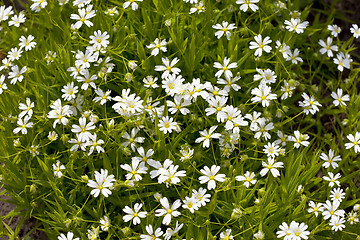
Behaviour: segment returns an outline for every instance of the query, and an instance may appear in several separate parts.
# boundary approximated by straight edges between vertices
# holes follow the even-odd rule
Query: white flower
[[[73,113],[69,105],[62,106],[61,101],[61,99],[58,99],[49,107],[53,109],[48,113],[47,117],[50,118],[56,119],[53,124],[53,128],[55,128],[57,123],[60,123],[64,125],[67,125],[68,122],[68,118],[66,117],[70,117]]]
[[[105,92],[99,88],[98,87],[95,91],[95,92],[97,95],[97,97],[93,98],[94,102],[99,102],[100,100],[100,105],[104,105],[107,101],[111,101],[112,97],[110,96],[111,92],[111,90],[108,90]]]
[[[62,96],[62,97],[65,101],[69,101],[76,98],[76,95],[75,95],[78,91],[78,86],[74,86],[74,82],[72,82],[62,87],[64,88],[61,89],[61,92],[65,93]]]
[[[199,179],[200,180],[200,184],[208,183],[207,187],[209,189],[207,190],[215,189],[216,185],[216,181],[223,182],[225,181],[226,174],[217,174],[220,169],[220,166],[212,165],[211,169],[208,169],[210,168],[206,166],[202,169],[199,171],[205,176],[200,176]]]
[[[278,169],[276,168],[284,168],[283,163],[284,162],[276,162],[275,164],[275,160],[272,158],[268,158],[267,162],[265,161],[262,162],[262,166],[265,167],[260,171],[260,175],[263,177],[264,176],[270,171],[273,176],[276,177],[280,176],[280,173]]]
[[[341,174],[339,173],[337,173],[334,177],[334,175],[331,171],[330,173],[329,171],[328,176],[323,176],[323,179],[327,181],[329,181],[329,187],[333,187],[336,183],[337,186],[340,186],[340,181],[336,180],[341,178]]]
[[[26,52],[27,51],[28,51],[32,49],[36,46],[37,43],[32,40],[34,40],[34,36],[30,35],[26,38],[25,36],[21,36],[19,39],[20,43],[19,42],[20,49],[24,48]]]
[[[77,21],[74,26],[77,30],[78,29],[84,24],[88,27],[94,26],[93,25],[93,23],[89,20],[92,18],[96,16],[95,10],[92,10],[92,5],[89,5],[86,9],[84,8],[78,8],[78,14],[71,14],[70,19],[77,20]]]
[[[92,188],[94,188],[90,193],[92,196],[93,194],[95,198],[99,196],[100,192],[101,193],[106,197],[107,197],[112,194],[111,190],[110,190],[113,186],[113,182],[115,182],[116,181],[113,174],[108,176],[108,171],[106,170],[101,169],[100,173],[96,171],[95,170],[94,176],[95,174],[95,181],[91,180],[89,180],[87,185]]]
[[[330,36],[329,38],[328,36],[326,44],[323,40],[320,39],[319,41],[319,45],[323,48],[320,49],[320,53],[323,54],[327,53],[328,58],[329,57],[333,57],[333,52],[331,51],[336,51],[337,53],[338,49],[338,46],[334,45],[331,45],[333,41],[333,40]]]
[[[88,155],[91,155],[95,149],[98,153],[102,152],[105,152],[103,148],[99,145],[101,145],[105,143],[102,139],[97,139],[97,135],[95,132],[90,138],[86,144],[87,146],[91,146],[90,147]]]
[[[232,240],[235,238],[231,235],[231,231],[233,230],[229,229],[225,229],[227,230],[225,232],[221,232],[220,236],[220,240]]]
[[[163,132],[164,134],[171,133],[173,129],[174,130],[177,131],[178,127],[178,126],[177,122],[174,122],[172,117],[165,116],[160,119],[158,124],[159,128],[159,130]]]
[[[64,170],[65,168],[65,167],[63,164],[62,166],[59,160],[58,160],[55,162],[57,163],[52,165],[54,172],[54,176],[58,176],[56,177],[61,178],[63,174],[62,174],[61,170]]]
[[[351,134],[350,134],[346,136],[347,138],[350,142],[351,143],[345,143],[345,145],[346,149],[350,149],[350,148],[354,147],[354,149],[355,153],[356,153],[360,152],[360,132],[356,132],[355,135]]]
[[[11,49],[8,53],[8,60],[12,62],[12,61],[19,60],[19,59],[22,55],[23,52],[22,49],[15,48],[11,48]]]
[[[340,205],[340,201],[334,201],[332,202],[328,200],[327,199],[325,204],[323,204],[324,209],[322,213],[324,220],[326,220],[330,218],[332,218],[336,216],[343,217],[345,216],[345,211],[341,209],[338,209]]]
[[[91,139],[92,135],[89,131],[95,129],[95,126],[93,122],[91,121],[87,123],[86,122],[86,118],[84,117],[80,117],[79,120],[79,125],[72,125],[72,127],[71,131],[74,133],[79,133],[79,139],[83,141],[87,141]]]
[[[140,239],[143,240],[163,240],[160,238],[163,234],[163,230],[162,232],[160,227],[155,230],[155,233],[152,226],[153,225],[148,225],[145,227],[148,234],[149,235],[142,234],[140,235]]]
[[[277,95],[272,93],[271,92],[271,87],[266,85],[267,84],[260,84],[258,87],[251,90],[251,94],[254,95],[256,95],[250,100],[254,103],[261,102],[261,103],[263,107],[267,107],[270,105],[270,101],[273,100],[277,99]]]
[[[91,35],[90,38],[89,44],[92,44],[94,48],[98,49],[99,48],[106,48],[108,46],[109,42],[109,37],[110,37],[106,31],[102,33],[100,30],[96,30],[98,31],[94,31],[94,35]]]
[[[174,67],[179,61],[179,59],[177,57],[175,58],[170,62],[170,60],[166,57],[161,59],[164,65],[156,65],[155,67],[155,71],[163,71],[162,76],[161,76],[163,79],[170,75],[172,73],[173,73],[178,76],[181,71],[181,69]]]
[[[268,131],[273,129],[274,127],[273,123],[271,122],[267,124],[266,123],[265,118],[260,118],[257,125],[254,124],[252,129],[250,125],[250,127],[252,131],[257,131],[254,136],[254,138],[258,139],[262,136],[267,140],[271,138],[271,136],[268,132]]]
[[[309,227],[304,223],[298,223],[294,221],[293,220],[290,224],[290,230],[292,235],[292,239],[295,240],[308,239],[308,235],[310,235],[310,232],[305,230]]]
[[[54,141],[58,138],[58,134],[54,131],[51,131],[50,133],[49,131],[48,138],[50,141]]]
[[[110,220],[108,216],[103,216],[105,217],[101,218],[99,222],[100,222],[101,230],[104,231],[108,231],[110,226]]]
[[[15,15],[11,17],[11,19],[8,23],[9,27],[10,26],[14,25],[15,27],[19,27],[21,23],[24,23],[26,19],[25,14],[22,12],[20,12],[19,15]]]
[[[201,145],[205,148],[208,148],[210,145],[210,139],[213,138],[219,139],[221,136],[221,134],[219,133],[214,133],[215,129],[216,131],[217,126],[212,126],[209,130],[209,131],[205,129],[206,130],[200,131],[200,133],[201,137],[197,138],[195,141],[195,143],[199,143],[203,141],[203,145]]]
[[[313,201],[309,201],[309,206],[308,213],[314,213],[316,217],[317,217],[319,213],[323,212],[324,208],[321,203],[317,203]]]
[[[11,67],[11,72],[9,72],[8,78],[13,80],[10,81],[11,84],[16,84],[17,81],[22,82],[22,81],[24,78],[23,74],[26,73],[27,69],[27,67],[25,66],[20,69],[19,68],[16,64],[15,66]]]
[[[336,189],[332,189],[330,192],[330,197],[331,201],[337,201],[342,202],[342,201],[345,197],[345,193],[342,188],[338,188]]]
[[[306,147],[311,143],[307,141],[309,138],[310,137],[306,134],[302,134],[297,130],[295,131],[294,132],[294,136],[290,136],[290,138],[289,140],[294,142],[294,146],[295,148],[299,148],[302,145]]]
[[[145,218],[147,214],[147,212],[145,211],[139,212],[143,205],[142,203],[135,203],[134,208],[134,210],[127,206],[124,206],[126,207],[122,210],[128,215],[124,215],[123,218],[124,222],[128,222],[131,220],[133,220],[133,224],[135,225],[140,224],[141,221],[140,218]]]
[[[162,224],[167,225],[169,225],[171,221],[172,217],[177,217],[181,215],[181,214],[179,211],[175,210],[181,206],[181,202],[179,199],[174,202],[171,207],[170,207],[168,199],[165,197],[164,197],[160,199],[160,202],[163,208],[155,210],[155,217],[164,216],[162,223]]]
[[[209,201],[210,203],[211,194],[206,194],[207,190],[201,187],[200,187],[198,191],[194,189],[192,191],[192,198],[194,198],[198,201],[200,205],[205,206]]]
[[[277,155],[278,157],[281,150],[279,146],[275,143],[270,143],[270,142],[265,145],[263,150],[266,155],[267,153],[267,157],[270,157],[275,158]]]
[[[237,28],[235,24],[229,24],[228,22],[224,21],[222,21],[222,24],[217,24],[212,26],[213,29],[220,30],[215,32],[215,36],[219,39],[225,34],[228,40],[230,40],[231,32],[228,30],[232,30],[236,28]]]
[[[225,90],[226,96],[227,96],[231,89],[231,88],[236,91],[237,91],[242,88],[237,84],[235,83],[242,77],[238,76],[236,76],[232,78],[227,78],[223,79],[218,77],[217,84],[224,84],[225,86],[223,90],[224,92]]]
[[[338,216],[335,216],[331,218],[330,221],[329,225],[333,228],[330,229],[334,231],[339,231],[339,230],[341,231],[346,227],[344,223],[347,221],[345,219]]]
[[[298,64],[298,62],[303,62],[302,58],[298,56],[300,53],[300,52],[297,48],[293,51],[295,52],[291,52],[291,50],[288,51],[286,61],[290,61],[291,60],[293,64]]]
[[[308,26],[309,22],[307,21],[305,21],[301,23],[301,20],[298,18],[291,18],[291,21],[285,20],[284,24],[286,25],[286,29],[290,31],[290,32],[294,31],[299,34],[303,33],[305,28]]]
[[[225,77],[227,79],[229,79],[233,77],[233,73],[228,69],[237,68],[237,64],[236,62],[230,63],[230,58],[225,57],[223,61],[223,64],[219,63],[220,62],[215,62],[213,66],[216,68],[220,69],[215,75],[216,78],[220,78],[223,73]]]
[[[254,54],[255,57],[260,56],[258,57],[262,56],[262,52],[263,50],[269,54],[272,49],[273,48],[267,45],[268,43],[269,45],[272,41],[269,36],[268,36],[263,39],[262,38],[261,34],[258,35],[254,37],[255,41],[250,42],[250,46],[248,47],[251,49],[256,49],[256,50]]]
[[[196,198],[192,197],[190,198],[186,196],[184,200],[183,201],[184,204],[181,206],[185,209],[187,209],[192,213],[194,213],[194,211],[200,209],[198,208],[202,206],[201,205]]]
[[[150,88],[157,88],[159,87],[157,83],[156,85],[156,83],[158,79],[157,77],[154,77],[150,75],[148,76],[147,77],[143,79],[144,85],[145,87]]]
[[[336,156],[334,156],[334,152],[331,148],[328,155],[324,153],[321,153],[320,158],[325,161],[322,165],[323,167],[328,168],[330,166],[335,169],[336,168],[339,166],[336,162],[342,160],[340,155]]]
[[[332,98],[334,99],[333,104],[336,106],[340,105],[341,106],[346,106],[346,101],[350,101],[349,95],[348,94],[344,95],[343,94],[343,90],[339,88],[338,88],[336,92],[332,92],[331,95]]]
[[[248,9],[249,8],[254,12],[258,10],[260,8],[254,3],[258,3],[260,1],[258,0],[237,0],[236,3],[237,4],[241,4],[240,9],[241,11],[246,12]]]
[[[152,49],[151,55],[156,56],[159,54],[160,50],[163,52],[167,52],[166,44],[167,45],[166,39],[162,40],[161,40],[158,38],[156,38],[153,43],[150,43],[152,44],[146,46],[147,48]]]
[[[204,3],[202,0],[201,2],[195,3],[191,9],[190,7],[190,12],[188,13],[192,14],[196,12],[199,14],[200,13],[205,11],[205,8]]]
[[[13,131],[14,134],[16,134],[20,132],[20,130],[22,134],[27,134],[27,128],[31,128],[33,127],[33,123],[28,121],[30,120],[30,118],[27,114],[24,118],[25,119],[18,118],[17,123],[19,127],[15,128]]]
[[[310,113],[314,115],[315,113],[319,111],[319,108],[317,108],[323,106],[316,100],[314,96],[308,96],[305,92],[301,94],[304,99],[301,103],[300,101],[299,104],[301,107],[304,107],[304,112],[307,116]]]
[[[331,31],[331,35],[334,35],[332,36],[337,37],[340,32],[341,32],[341,28],[334,24],[335,25],[328,25],[328,30]]]
[[[281,238],[284,237],[284,240],[292,240],[292,233],[290,229],[290,228],[287,223],[284,222],[280,225],[279,226],[280,230],[276,232],[277,236],[277,238]]]
[[[360,35],[360,30],[357,24],[352,24],[352,27],[350,28],[350,32],[353,34],[354,38],[358,38]]]
[[[173,227],[167,228],[165,235],[164,233],[164,240],[170,240],[172,236],[181,230],[184,224],[183,223],[181,224],[180,225],[178,221],[176,221],[176,225],[174,229]]]
[[[132,10],[136,11],[138,8],[138,4],[135,2],[141,2],[144,0],[130,0],[126,1],[123,5],[124,10],[125,9],[131,5]]]
[[[19,109],[23,111],[17,116],[20,118],[24,117],[27,114],[30,118],[33,114],[33,110],[32,109],[34,106],[34,102],[31,102],[30,98],[26,98],[26,104],[20,103],[19,104]]]
[[[247,188],[252,184],[252,185],[256,183],[258,181],[255,178],[255,174],[256,173],[252,172],[247,171],[243,176],[241,175],[235,177],[235,180],[240,181],[244,181],[243,185]]]
[[[333,59],[334,63],[338,65],[338,70],[342,72],[344,69],[345,68],[350,69],[351,65],[352,64],[350,64],[352,60],[348,54],[345,55],[343,52],[339,52],[336,56],[336,58],[334,57]]]
[[[143,143],[145,139],[144,137],[136,137],[136,135],[139,131],[138,129],[134,128],[132,128],[130,135],[126,131],[122,136],[122,138],[129,140],[122,143],[121,144],[122,146],[127,147],[129,144],[133,152],[134,151],[136,150],[136,143]]]
[[[129,179],[127,180],[134,178],[135,181],[140,181],[142,178],[143,177],[139,174],[146,174],[148,169],[149,168],[145,167],[145,162],[142,161],[136,158],[132,158],[132,161],[131,166],[128,164],[126,164],[120,165],[120,167],[128,172],[126,175],[126,179]]]
[[[68,232],[67,235],[66,235],[62,233],[57,237],[58,239],[59,240],[79,240],[79,238],[74,238],[73,239],[74,235],[72,232]]]

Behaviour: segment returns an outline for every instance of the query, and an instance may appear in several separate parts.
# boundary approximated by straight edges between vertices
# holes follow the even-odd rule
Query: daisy
[[[216,185],[216,181],[223,182],[225,181],[226,174],[217,174],[220,169],[220,166],[212,165],[210,170],[206,165],[202,170],[201,168],[200,172],[205,176],[199,176],[200,184],[208,183],[207,188],[209,189],[207,190],[215,189]]]
[[[193,189],[192,192],[192,198],[195,198],[198,202],[200,205],[205,206],[209,201],[210,203],[211,194],[206,194],[207,190],[201,187],[197,190]]]
[[[90,38],[89,44],[92,44],[94,48],[98,49],[99,48],[106,48],[108,46],[109,42],[109,37],[110,37],[106,31],[102,33],[100,30],[98,30],[94,32],[94,35],[91,35]]]
[[[341,231],[346,227],[344,223],[347,221],[345,219],[338,216],[335,216],[331,218],[330,221],[329,225],[333,228],[330,229],[334,231],[339,231],[339,230]]]
[[[165,197],[164,197],[160,199],[160,204],[161,204],[163,208],[155,210],[155,217],[164,216],[162,223],[162,224],[167,225],[169,225],[171,221],[172,217],[177,217],[181,215],[181,214],[179,211],[175,210],[181,206],[181,201],[178,199],[173,203],[171,207],[170,206],[168,199]]]
[[[24,117],[27,114],[30,118],[33,114],[33,110],[32,109],[34,106],[34,102],[31,102],[30,98],[26,98],[26,104],[20,103],[19,105],[19,109],[23,111],[17,116],[20,118]]]
[[[265,37],[263,41],[261,34],[258,35],[254,37],[255,41],[250,42],[249,50],[250,49],[256,49],[255,53],[254,54],[255,57],[260,56],[258,57],[262,56],[262,52],[263,50],[269,54],[272,48],[273,47],[267,46],[268,43],[269,45],[272,41],[269,36]]]
[[[88,141],[91,139],[92,135],[89,131],[95,129],[95,126],[93,122],[91,121],[87,123],[86,122],[86,118],[84,117],[80,117],[79,120],[79,125],[72,125],[72,127],[71,132],[75,133],[79,133],[79,139],[83,141]]]
[[[150,88],[157,88],[160,86],[157,84],[156,83],[158,79],[157,77],[154,77],[150,75],[148,76],[147,77],[143,79],[144,85],[145,87]]]
[[[198,210],[201,205],[198,201],[198,200],[192,197],[190,198],[186,196],[184,200],[183,201],[184,204],[181,206],[185,209],[187,209],[192,213],[194,213],[194,211]]]
[[[21,23],[24,23],[26,19],[25,14],[22,12],[20,12],[19,15],[15,15],[10,18],[12,19],[8,22],[8,26],[10,26],[14,25],[15,27],[19,27]]]
[[[139,131],[139,129],[133,128],[131,129],[130,135],[126,131],[122,136],[122,138],[124,138],[128,141],[126,141],[120,144],[124,147],[127,147],[129,144],[131,148],[133,152],[134,151],[137,149],[136,143],[143,143],[145,139],[144,137],[136,137],[136,135]]]
[[[287,58],[284,60],[289,61],[291,60],[293,64],[298,64],[298,62],[303,62],[302,58],[300,57],[299,56],[300,52],[297,48],[293,51],[295,52],[291,52],[291,50],[289,50],[287,54]]]
[[[166,39],[162,40],[161,40],[158,38],[156,38],[153,43],[150,43],[152,44],[146,46],[147,48],[152,49],[151,55],[156,56],[159,54],[160,50],[163,52],[167,52],[166,44],[167,45]]]
[[[337,52],[338,50],[338,46],[334,45],[331,45],[333,41],[333,40],[330,36],[329,38],[328,36],[326,44],[323,40],[320,39],[319,41],[319,45],[323,48],[320,49],[320,53],[323,54],[327,53],[328,58],[329,57],[333,57],[333,51]]]
[[[246,12],[248,9],[249,8],[254,12],[258,10],[260,8],[254,3],[258,3],[260,1],[258,0],[237,0],[236,3],[237,4],[241,4],[240,9],[241,11]]]
[[[72,232],[68,232],[67,235],[66,235],[62,233],[56,238],[59,240],[81,240],[78,238],[74,238],[73,239],[74,235]]]
[[[158,124],[159,130],[163,132],[165,134],[170,133],[174,130],[177,131],[178,127],[178,126],[177,122],[174,122],[172,117],[169,118],[168,116],[163,116],[162,119],[160,119]]]
[[[216,78],[220,78],[223,73],[225,77],[227,79],[229,79],[233,77],[233,76],[232,72],[228,69],[237,68],[237,64],[236,62],[230,63],[230,58],[225,57],[223,61],[223,66],[221,63],[217,62],[215,62],[213,66],[216,68],[220,69],[215,75]]]
[[[331,171],[330,173],[329,171],[328,176],[323,176],[323,179],[327,181],[329,181],[329,187],[334,187],[335,183],[338,186],[340,186],[340,181],[337,180],[341,178],[341,174],[339,173],[338,172],[335,176]]]
[[[224,84],[225,86],[223,90],[226,94],[226,96],[229,91],[230,93],[231,88],[236,91],[240,90],[242,88],[236,83],[241,77],[239,76],[234,76],[236,77],[226,78],[225,79],[219,78],[217,80],[217,84]]]
[[[192,8],[190,8],[190,12],[188,13],[192,14],[196,12],[199,14],[200,13],[205,11],[205,9],[204,2],[202,1],[199,2],[194,4]]]
[[[275,160],[272,158],[268,158],[267,162],[265,161],[262,162],[262,166],[265,167],[260,171],[260,175],[263,177],[264,176],[270,171],[273,176],[276,177],[280,176],[280,173],[278,169],[276,168],[284,168],[283,162],[276,162],[275,164]]]
[[[294,31],[298,34],[299,34],[303,33],[305,28],[309,25],[309,22],[307,21],[301,23],[301,20],[298,18],[291,18],[291,21],[285,20],[284,24],[287,26],[285,28],[291,32]]]
[[[164,65],[156,65],[155,67],[155,71],[163,71],[162,76],[161,76],[163,79],[170,75],[172,73],[173,73],[178,76],[181,71],[181,69],[174,67],[179,61],[179,59],[177,57],[175,58],[170,62],[170,60],[166,57],[161,59]]]
[[[270,101],[273,100],[277,99],[277,95],[272,93],[271,92],[271,87],[266,85],[267,84],[260,84],[258,87],[251,90],[251,94],[254,95],[256,95],[250,100],[254,103],[261,102],[261,103],[263,107],[267,107],[270,105]]]
[[[63,174],[62,174],[61,170],[64,170],[65,168],[65,166],[61,164],[59,160],[58,160],[55,162],[57,163],[52,165],[54,172],[54,176],[59,177],[57,178],[61,178]]]
[[[11,67],[11,72],[9,72],[8,78],[11,79],[10,83],[12,84],[16,84],[18,80],[21,83],[24,78],[23,74],[26,73],[27,69],[27,67],[25,66],[20,69],[19,68],[16,64],[15,66]]]
[[[298,223],[294,221],[293,220],[290,224],[290,230],[292,234],[292,240],[295,240],[308,239],[308,235],[310,235],[310,232],[305,230],[309,227],[304,223]]]
[[[343,217],[345,216],[345,211],[341,209],[338,209],[340,205],[340,201],[334,201],[332,202],[328,200],[325,200],[327,201],[323,204],[324,210],[322,213],[324,220],[326,220],[330,218],[332,218],[336,216]]]
[[[100,219],[99,223],[100,223],[101,230],[104,231],[108,231],[110,226],[110,220],[108,216],[104,216],[104,217]]]
[[[350,101],[349,95],[348,94],[344,95],[343,94],[343,90],[339,88],[338,88],[336,92],[332,92],[331,95],[332,98],[334,99],[333,104],[336,106],[340,105],[341,106],[346,106],[346,101]]]
[[[336,168],[339,166],[336,162],[342,160],[340,155],[336,156],[334,156],[334,152],[331,148],[328,155],[324,153],[321,153],[320,158],[325,161],[322,165],[323,167],[328,168],[330,166],[335,169]]]
[[[18,117],[17,124],[20,127],[18,127],[13,130],[13,133],[16,134],[20,132],[20,130],[22,134],[27,134],[27,128],[31,128],[33,127],[33,123],[28,121],[30,120],[30,118],[27,114],[24,118],[25,119],[19,118]]]
[[[243,185],[247,188],[256,183],[258,181],[255,178],[255,174],[256,173],[252,172],[247,171],[243,176],[241,175],[235,177],[235,180],[240,181],[244,181]]]
[[[340,34],[341,30],[341,28],[334,24],[335,25],[328,25],[328,28],[327,28],[330,32],[331,30],[331,35],[333,35],[335,37],[339,36],[337,35]]]
[[[153,225],[147,225],[145,228],[148,234],[149,235],[143,234],[141,234],[140,237],[141,240],[163,240],[160,238],[163,234],[163,232],[160,227],[155,230],[155,233],[152,226]]]
[[[317,203],[313,201],[309,201],[309,206],[308,213],[314,213],[316,217],[317,217],[319,213],[323,212],[324,208],[321,203]]]
[[[229,24],[228,22],[224,21],[222,21],[222,24],[217,24],[212,26],[213,29],[220,30],[215,32],[215,36],[219,39],[225,34],[228,40],[230,40],[231,34],[232,33],[228,30],[232,30],[237,28],[235,24],[233,23]]]
[[[342,202],[342,201],[345,197],[345,193],[342,188],[338,188],[336,189],[332,189],[330,192],[330,197],[331,201],[337,201]]]
[[[209,131],[205,129],[206,130],[200,131],[200,133],[201,137],[197,138],[195,141],[195,143],[198,143],[203,142],[202,146],[204,147],[202,148],[209,148],[210,144],[210,140],[211,138],[216,139],[214,138],[218,139],[222,136],[221,135],[220,133],[214,133],[215,129],[216,131],[217,126],[214,126],[210,127]]]
[[[135,2],[141,2],[144,0],[130,0],[126,1],[123,5],[124,10],[125,9],[129,7],[131,5],[132,10],[136,11],[138,8],[138,4]]]
[[[149,168],[145,167],[145,162],[142,161],[136,158],[132,158],[132,161],[131,166],[128,164],[126,164],[120,165],[120,167],[128,172],[125,176],[127,180],[134,178],[135,181],[140,181],[142,178],[143,177],[139,174],[146,174],[148,169]]]
[[[147,214],[147,212],[145,211],[139,212],[143,205],[142,203],[135,203],[134,208],[134,210],[127,206],[124,206],[126,207],[122,210],[128,215],[124,215],[123,218],[124,222],[128,222],[132,220],[134,225],[140,224],[141,221],[140,218],[145,218]]]
[[[233,240],[234,238],[231,234],[232,229],[226,229],[225,232],[221,232],[220,235],[220,240]]]
[[[295,131],[294,132],[294,136],[290,136],[290,138],[289,140],[294,142],[294,146],[295,148],[299,148],[302,145],[306,147],[311,143],[307,141],[309,138],[310,137],[306,134],[302,134],[297,130]]]
[[[61,89],[61,92],[65,93],[62,96],[62,97],[65,101],[69,101],[76,98],[76,95],[75,95],[78,91],[78,86],[74,86],[74,82],[72,82],[62,87],[64,88]]]
[[[95,181],[91,180],[89,180],[87,185],[92,188],[94,188],[90,193],[92,196],[93,194],[95,198],[99,196],[100,192],[101,193],[106,197],[107,197],[112,194],[111,190],[113,186],[113,182],[115,182],[116,181],[114,175],[109,175],[108,177],[108,170],[104,169],[106,170],[101,169],[100,173],[96,171],[95,171],[94,175],[95,177]]]
[[[93,23],[89,20],[92,18],[96,16],[95,10],[92,10],[92,5],[89,5],[86,9],[84,8],[78,8],[78,14],[71,14],[70,19],[77,20],[77,21],[74,25],[75,28],[78,29],[84,24],[88,27],[94,26],[93,25]]]
[[[106,90],[108,91],[104,92],[99,88],[98,87],[95,91],[95,92],[97,95],[98,96],[93,99],[94,102],[99,102],[100,100],[100,105],[104,105],[107,101],[111,101],[112,97],[110,96],[111,92],[111,90]]]
[[[360,152],[360,132],[356,132],[355,135],[351,134],[350,134],[346,136],[347,138],[350,142],[351,143],[345,143],[345,145],[346,149],[350,149],[350,148],[354,147],[354,149],[355,153],[356,153]]]
[[[352,27],[350,28],[350,32],[353,34],[354,38],[358,38],[360,35],[360,30],[357,24],[352,24]]]
[[[30,35],[26,38],[25,36],[21,36],[19,39],[20,43],[19,42],[20,49],[24,48],[26,52],[27,51],[28,51],[32,49],[36,46],[37,43],[33,41],[35,39],[34,36]]]

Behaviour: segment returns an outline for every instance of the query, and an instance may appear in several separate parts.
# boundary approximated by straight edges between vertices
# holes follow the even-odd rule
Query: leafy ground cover
[[[0,6],[0,48],[4,55],[0,68],[1,160],[1,176],[4,192],[17,207],[2,219],[20,215],[37,219],[50,239],[356,239],[359,234],[359,154],[360,148],[358,78],[359,71],[354,42],[359,36],[360,30],[356,24],[345,30],[334,23],[338,17],[334,8],[328,11],[313,8],[303,1],[231,0],[213,1],[181,0],[162,0],[98,1],[94,0],[54,1],[35,0],[21,13],[10,7]],[[14,239],[20,230],[9,231],[5,222],[0,231]],[[347,31],[350,38],[340,40],[339,33]]]

